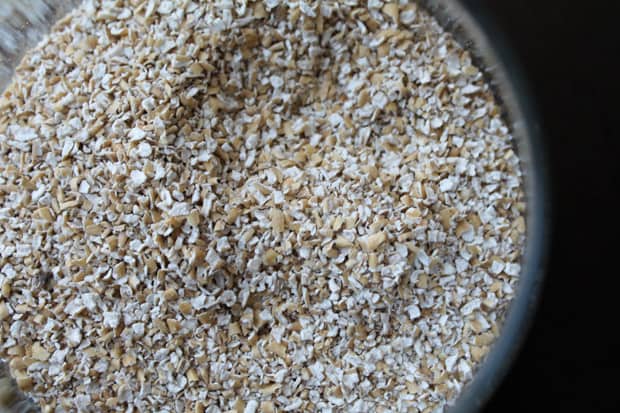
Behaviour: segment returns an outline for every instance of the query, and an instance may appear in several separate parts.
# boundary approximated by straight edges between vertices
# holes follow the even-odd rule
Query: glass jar
[[[490,18],[484,14],[484,10],[453,0],[421,0],[422,5],[436,17],[446,30],[450,31],[463,46],[470,51],[485,74],[503,108],[505,118],[512,129],[517,151],[521,160],[527,199],[527,224],[526,247],[522,262],[522,270],[518,289],[503,325],[501,335],[494,344],[491,351],[479,367],[473,379],[464,389],[454,404],[447,410],[452,413],[468,413],[480,410],[508,370],[527,332],[528,325],[534,312],[543,277],[548,235],[548,196],[544,157],[534,103],[508,47]],[[4,89],[10,80],[14,68],[28,48],[32,47],[50,30],[54,23],[79,4],[80,0],[5,0],[0,3],[0,90]]]

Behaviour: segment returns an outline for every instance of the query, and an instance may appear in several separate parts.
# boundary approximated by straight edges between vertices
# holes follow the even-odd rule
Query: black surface
[[[539,309],[527,339],[511,370],[486,408],[485,412],[620,412],[620,393],[617,363],[619,347],[620,324],[615,317],[620,314],[620,291],[616,286],[620,273],[617,223],[620,211],[611,197],[619,195],[619,128],[620,68],[615,61],[620,58],[620,37],[617,16],[611,1],[520,0],[516,1],[473,0],[469,3],[482,4],[503,32],[529,81],[542,120],[550,170],[553,204],[553,227],[548,274]]]

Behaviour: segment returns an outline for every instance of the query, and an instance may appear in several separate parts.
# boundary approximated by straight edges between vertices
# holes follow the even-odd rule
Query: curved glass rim
[[[446,413],[471,413],[481,410],[505,377],[525,339],[537,307],[544,280],[550,229],[550,201],[548,175],[540,122],[537,115],[536,106],[519,66],[501,32],[480,6],[475,7],[460,0],[419,0],[421,5],[435,17],[445,30],[453,34],[458,42],[471,53],[475,62],[483,71],[504,111],[504,116],[511,128],[522,169],[526,196],[526,231],[525,250],[521,261],[522,269],[515,296],[511,303],[497,339],[492,345],[490,352],[474,374],[472,381],[465,385],[461,393],[446,409]]]

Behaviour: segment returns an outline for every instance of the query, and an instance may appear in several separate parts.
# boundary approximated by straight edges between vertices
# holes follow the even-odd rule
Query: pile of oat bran
[[[290,1],[88,0],[55,27],[49,37],[27,54],[0,103],[0,357],[6,359],[20,387],[41,404],[43,411],[192,411],[201,412],[350,411],[436,411],[455,398],[470,378],[497,335],[519,274],[525,224],[521,175],[509,132],[486,82],[467,54],[428,14],[410,2],[356,1]]]

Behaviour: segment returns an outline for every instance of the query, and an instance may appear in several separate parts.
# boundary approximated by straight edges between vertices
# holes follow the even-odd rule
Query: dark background
[[[620,57],[620,23],[612,1],[505,0],[471,0],[466,2],[482,8],[500,30],[513,50],[529,83],[543,126],[551,184],[553,214],[551,248],[546,281],[539,309],[529,334],[515,363],[486,408],[485,413],[504,412],[620,412],[620,381],[618,368],[620,323],[620,290],[616,286],[620,277],[620,255],[617,226],[620,212],[611,198],[619,193],[619,131],[620,67],[616,62]]]

